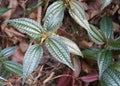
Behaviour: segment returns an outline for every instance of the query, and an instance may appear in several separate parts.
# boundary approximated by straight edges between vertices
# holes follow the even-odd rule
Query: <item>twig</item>
[[[41,21],[42,17],[41,19],[42,11],[42,7],[41,6],[37,8],[39,9],[36,11],[38,11],[37,16],[37,21],[40,25],[41,23]],[[40,1],[41,0],[38,0],[38,4]]]
[[[51,79],[55,73],[53,71],[48,78],[43,81],[43,86],[45,86],[46,83],[51,80]]]

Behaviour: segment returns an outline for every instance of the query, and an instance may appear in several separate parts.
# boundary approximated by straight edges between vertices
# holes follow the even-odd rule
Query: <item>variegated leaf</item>
[[[111,40],[113,36],[113,31],[114,33],[113,28],[112,20],[108,17],[108,16],[104,16],[100,23],[100,29],[104,36],[105,36],[106,40],[106,41]]]
[[[9,47],[4,49],[0,52],[0,56],[4,57],[2,58],[7,58],[13,54],[17,47],[18,46],[12,46],[14,47]]]
[[[83,27],[89,32],[90,32],[90,28],[89,24],[85,15],[84,9],[80,3],[81,2],[79,2],[75,0],[71,0],[69,3],[70,6],[69,11],[69,12],[71,16],[79,25]]]
[[[59,61],[65,64],[73,70],[74,70],[73,66],[71,62],[69,50],[68,49],[62,41],[62,40],[54,35],[50,36],[46,41],[46,47],[47,47],[49,51],[53,56],[54,57]]]
[[[6,21],[9,23],[17,29],[22,32],[25,33],[35,39],[39,39],[37,38],[41,37],[43,30],[44,32],[43,28],[39,25],[40,24],[35,21],[31,19],[25,18],[17,18],[19,19],[14,19]]]
[[[43,54],[43,50],[41,46],[37,44],[34,44],[36,45],[31,45],[33,46],[29,47],[25,54],[24,58],[23,67],[23,83],[24,83],[28,75],[33,72],[33,70],[37,67],[40,62],[41,58]]]
[[[20,76],[22,76],[23,72],[23,68],[22,65],[16,62],[10,61],[4,61],[3,63],[5,68],[9,71],[16,74]]]
[[[49,31],[53,31],[57,30],[61,23],[63,19],[64,15],[65,6],[63,2],[64,1],[57,1],[55,2],[51,5],[49,6],[46,12],[44,19],[44,29],[48,30]]]
[[[112,61],[112,52],[107,50],[102,50],[98,55],[98,61],[97,59],[98,63],[99,73],[99,77],[101,77],[103,73],[108,67]]]
[[[111,0],[102,0],[102,8],[100,9],[103,9],[107,6],[113,1]]]
[[[105,43],[106,40],[105,39],[104,35],[102,35],[102,34],[95,26],[91,25],[90,26],[91,31],[89,32],[88,33],[89,36],[92,41],[98,44],[102,44],[101,45]]]
[[[70,52],[76,55],[78,55],[83,57],[83,55],[78,46],[71,40],[67,38],[60,36],[60,39],[65,43],[68,48]]]
[[[101,82],[101,86],[120,86],[120,73],[114,70],[108,68],[103,74],[100,80]]]

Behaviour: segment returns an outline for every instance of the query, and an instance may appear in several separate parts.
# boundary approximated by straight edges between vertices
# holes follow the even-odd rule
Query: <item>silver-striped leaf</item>
[[[101,84],[101,86],[120,86],[120,73],[114,70],[108,68],[103,74],[100,80]]]
[[[113,28],[112,20],[107,16],[104,16],[102,20],[100,22],[100,29],[101,31],[104,35],[106,39],[106,41],[111,40],[113,36],[113,31],[114,33]]]
[[[56,31],[62,22],[64,15],[65,6],[63,2],[64,1],[57,1],[55,2],[49,6],[46,12],[45,16],[43,20],[44,20],[44,26],[43,24],[44,29],[45,29],[49,31]]]
[[[23,83],[24,83],[29,74],[33,72],[34,68],[35,70],[36,68],[40,62],[41,58],[43,54],[43,50],[41,46],[37,44],[33,44],[35,45],[30,46],[26,52],[24,57],[23,68]]]
[[[22,76],[23,72],[23,68],[22,65],[16,62],[12,61],[4,61],[3,63],[5,68],[9,71],[16,74],[20,76]]]
[[[18,46],[12,46],[14,47],[9,47],[4,49],[0,52],[0,56],[4,58],[8,58],[9,57],[13,54],[17,47]]]
[[[15,28],[24,33],[25,33],[31,37],[35,39],[39,39],[37,38],[41,37],[43,30],[44,32],[43,28],[39,25],[40,24],[35,21],[31,19],[27,18],[20,18],[16,19],[9,20],[6,22],[11,23],[9,24],[15,27]]]
[[[90,32],[90,28],[89,24],[85,15],[84,9],[80,3],[81,2],[79,2],[75,0],[71,0],[69,3],[70,6],[69,11],[70,16],[81,26],[85,28],[88,32]]]
[[[74,70],[73,66],[71,62],[70,55],[69,51],[67,47],[62,41],[60,38],[54,35],[50,36],[46,41],[46,46],[53,57],[56,58],[56,59],[64,64],[65,64],[73,70]]]
[[[102,0],[102,6],[101,10],[102,10],[112,2],[112,0]]]
[[[64,42],[67,47],[68,47],[69,51],[70,52],[76,55],[82,56],[83,58],[83,55],[81,51],[77,45],[76,44],[76,43],[69,39],[65,37],[61,36],[60,35],[60,39]]]
[[[105,39],[104,35],[98,30],[98,28],[92,25],[90,25],[90,30],[92,31],[88,32],[88,34],[91,40],[97,44],[101,44],[100,45],[104,44],[106,40]]]
[[[99,79],[101,77],[103,73],[108,67],[111,63],[112,61],[112,52],[107,50],[101,50],[103,51],[99,52],[97,61],[99,70]]]

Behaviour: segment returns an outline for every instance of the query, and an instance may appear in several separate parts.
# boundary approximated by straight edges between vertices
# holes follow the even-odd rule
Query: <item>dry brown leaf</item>
[[[28,48],[29,47],[28,43],[27,43],[24,41],[20,42],[20,46],[19,44],[20,49],[24,54],[25,52]]]
[[[10,19],[12,14],[13,14],[18,5],[18,4],[17,0],[8,0],[9,2],[9,4],[8,8],[12,8],[12,9],[2,15],[2,16],[6,21]],[[1,26],[2,30],[4,30],[7,24],[8,23],[3,23]]]
[[[74,74],[75,72],[75,77],[79,77],[79,75],[81,71],[81,65],[80,61],[78,57],[77,57],[73,58],[73,59],[75,71]]]
[[[19,47],[15,50],[15,51],[13,55],[11,56],[11,60],[14,61],[21,63],[23,63],[23,58],[24,56]]]

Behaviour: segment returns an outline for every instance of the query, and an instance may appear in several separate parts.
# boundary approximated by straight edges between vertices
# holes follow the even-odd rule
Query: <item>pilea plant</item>
[[[64,16],[64,12],[66,8],[67,9],[71,17],[81,26],[86,30],[91,40],[98,44],[103,45],[104,43],[104,48],[106,48],[102,50],[96,49],[94,49],[98,51],[98,58],[96,58],[98,62],[99,72],[99,78],[101,82],[102,86],[107,86],[111,85],[116,84],[116,86],[119,86],[118,80],[119,82],[117,75],[119,74],[118,73],[113,71],[116,71],[109,68],[108,68],[112,61],[112,50],[119,50],[119,38],[118,38],[114,40],[112,39],[113,35],[113,31],[112,24],[108,17],[105,17],[102,21],[100,27],[101,25],[101,29],[100,30],[98,29],[94,26],[89,24],[85,15],[84,9],[83,8],[81,4],[76,0],[60,0],[62,1],[57,1],[50,5],[47,10],[44,18],[43,19],[43,25],[38,24],[38,23],[33,20],[27,18],[23,18],[15,19],[7,21],[9,23],[13,26],[20,31],[29,35],[34,42],[34,45],[30,45],[30,46],[26,52],[25,55],[23,65],[23,83],[24,83],[29,74],[33,72],[33,71],[38,65],[40,61],[43,54],[43,50],[42,47],[44,44],[45,42],[45,45],[48,49],[51,54],[59,61],[65,64],[73,70],[74,70],[70,58],[70,52],[74,53],[74,54],[82,56],[82,53],[74,42],[64,37],[60,36],[57,35],[56,32],[59,27],[60,26]],[[103,3],[102,9],[106,7],[109,4],[110,4],[111,0],[106,0]],[[109,74],[112,74],[116,79],[111,82],[112,79],[114,79],[110,77]],[[105,3],[108,1],[109,3]],[[117,78],[117,82],[116,80]]]
[[[77,18],[72,16],[76,15],[73,13],[74,9],[78,9],[74,11],[77,12],[81,11],[80,12],[79,14],[85,11],[81,7],[81,6],[77,1],[71,0],[73,1],[68,1],[66,0],[65,2],[63,1],[57,1],[53,3],[53,4],[49,6],[47,10],[44,18],[43,19],[44,23],[43,26],[38,23],[32,19],[24,18],[15,19],[7,21],[9,23],[17,29],[22,32],[25,33],[30,36],[33,41],[34,41],[34,45],[31,45],[26,52],[24,57],[23,68],[23,83],[24,83],[29,74],[33,72],[33,71],[38,65],[40,61],[43,54],[43,49],[42,47],[44,43],[50,53],[59,61],[65,64],[73,70],[74,70],[73,66],[70,59],[70,53],[68,52],[71,52],[77,55],[82,56],[82,54],[78,47],[77,46],[73,41],[61,36],[59,36],[55,33],[60,25],[63,19],[64,15],[64,11],[67,7],[69,4],[71,8],[69,10],[70,13],[73,18]],[[84,20],[85,16],[86,15],[82,14],[80,15],[84,17],[81,17],[82,20],[81,21],[77,21],[80,22],[82,24],[88,23],[87,20]],[[85,26],[87,25],[82,25]],[[82,21],[84,22],[81,22]]]
[[[120,63],[117,61],[118,62],[114,62],[111,60],[115,58],[111,58],[114,56],[119,54],[120,52],[119,53],[120,47],[120,37],[114,39],[113,31],[113,27],[111,19],[107,16],[103,17],[103,18],[100,23],[100,29],[99,29],[92,25],[91,26],[92,29],[96,34],[98,38],[96,38],[92,35],[89,34],[90,37],[92,41],[93,41],[97,44],[98,44],[102,45],[102,49],[96,48],[95,47],[93,48],[88,49],[83,51],[83,54],[84,56],[89,58],[90,57],[95,60],[97,61],[99,70],[99,79],[101,83],[101,86],[119,86],[120,84],[120,74],[119,76],[120,69],[119,71],[120,67]],[[96,53],[96,55],[92,54],[95,53]]]
[[[9,47],[2,50],[1,48],[0,53],[0,86],[5,85],[6,85],[8,81],[6,80],[8,79],[10,74],[13,73],[18,74],[16,75],[22,76],[22,65],[18,63],[13,61],[9,61],[8,58],[9,57],[13,54],[17,47],[18,46],[12,46],[14,47]]]

